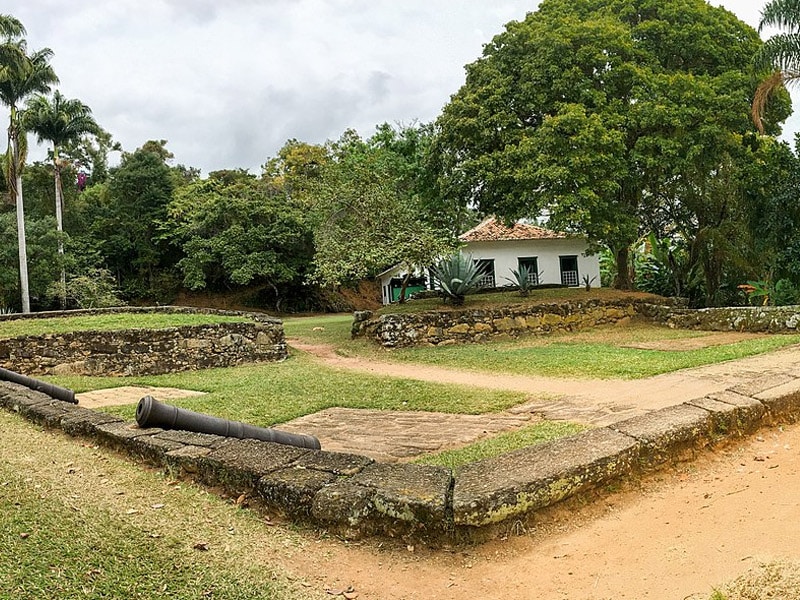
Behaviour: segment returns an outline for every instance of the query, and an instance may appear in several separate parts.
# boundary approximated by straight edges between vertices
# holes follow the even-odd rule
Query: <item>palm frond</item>
[[[772,0],[766,4],[761,13],[761,19],[759,25],[759,33],[766,27],[772,26],[792,30],[796,30],[800,29],[800,0]]]

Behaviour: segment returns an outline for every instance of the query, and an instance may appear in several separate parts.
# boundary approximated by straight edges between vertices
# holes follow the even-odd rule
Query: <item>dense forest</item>
[[[287,312],[345,309],[347,304],[329,291],[356,284],[395,264],[426,265],[457,248],[457,235],[489,213],[508,221],[548,217],[550,227],[585,235],[604,266],[604,284],[688,298],[693,306],[753,303],[800,303],[800,163],[795,150],[778,138],[792,107],[785,88],[800,53],[785,45],[797,21],[780,14],[780,2],[768,2],[762,21],[789,31],[762,42],[757,32],[727,11],[700,0],[543,0],[538,10],[508,24],[466,69],[466,80],[433,123],[378,124],[368,139],[351,130],[321,145],[291,139],[254,174],[236,167],[204,174],[171,154],[166,140],[144,140],[137,149],[122,149],[82,101],[61,96],[50,49],[29,50],[24,25],[11,15],[0,15],[0,102],[8,111],[8,147],[0,180],[0,261],[0,312],[142,303],[172,303],[181,295],[204,290],[215,295],[235,292],[254,308]],[[27,145],[34,141],[50,148],[47,161],[27,162]]]

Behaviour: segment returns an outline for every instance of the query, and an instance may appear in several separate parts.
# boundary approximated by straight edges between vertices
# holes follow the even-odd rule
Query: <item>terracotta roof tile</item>
[[[462,242],[479,242],[513,240],[554,239],[563,239],[573,237],[566,233],[554,231],[537,226],[525,224],[519,222],[510,227],[505,226],[494,218],[486,219],[474,228],[458,237]]]

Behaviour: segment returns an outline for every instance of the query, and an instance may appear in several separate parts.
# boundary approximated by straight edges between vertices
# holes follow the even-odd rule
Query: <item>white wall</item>
[[[599,260],[597,255],[585,256],[587,243],[578,237],[569,239],[505,241],[499,242],[470,242],[461,252],[471,254],[475,260],[484,259],[495,259],[495,280],[498,287],[511,284],[508,279],[514,280],[511,270],[518,268],[518,257],[536,257],[538,261],[538,270],[541,274],[540,283],[561,284],[560,256],[577,255],[578,267],[578,282],[582,286],[584,276],[595,279],[591,282],[592,287],[600,287],[600,277]]]

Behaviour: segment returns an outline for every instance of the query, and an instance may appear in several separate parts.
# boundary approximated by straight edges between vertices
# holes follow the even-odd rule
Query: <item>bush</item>
[[[431,269],[434,277],[438,281],[445,299],[449,299],[455,307],[463,304],[466,295],[476,289],[483,274],[482,269],[478,268],[471,255],[466,256],[458,253],[439,260]]]

